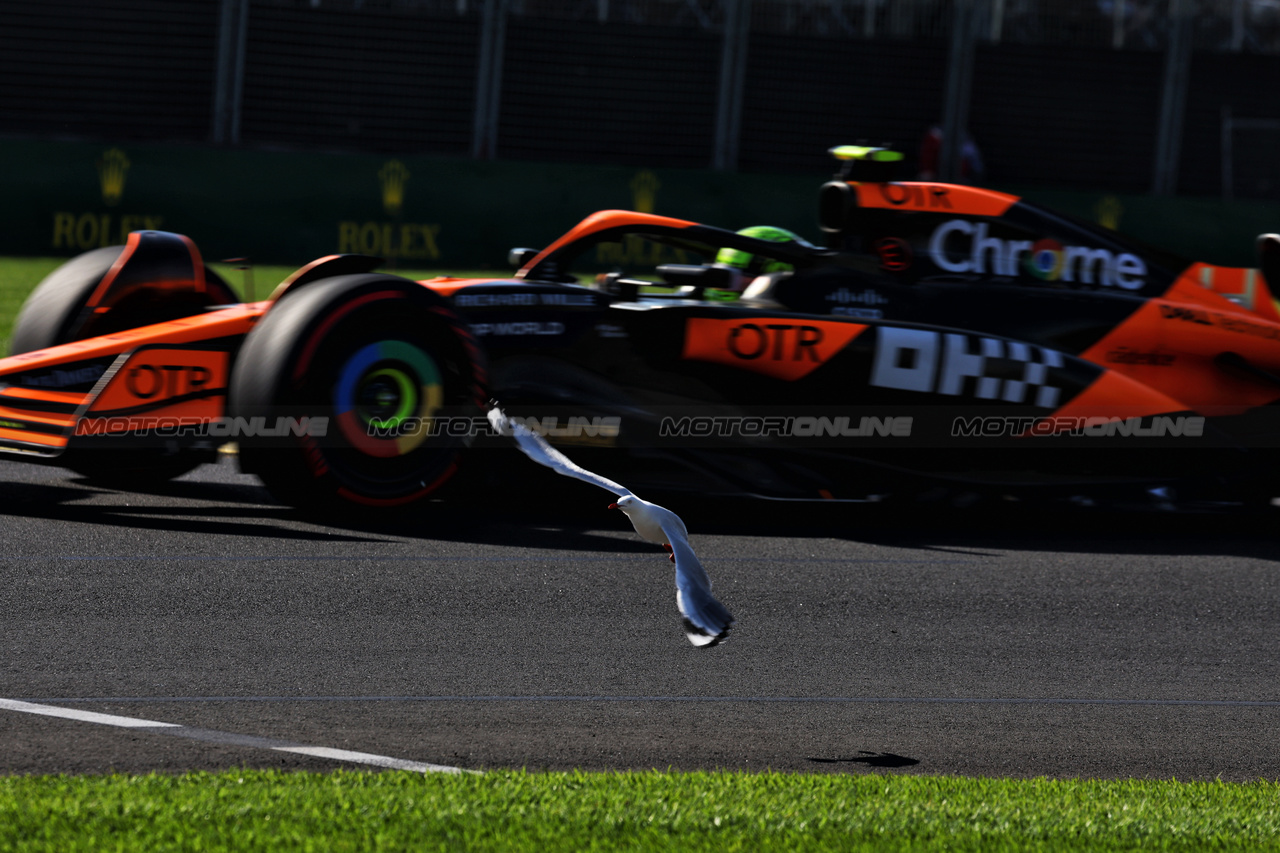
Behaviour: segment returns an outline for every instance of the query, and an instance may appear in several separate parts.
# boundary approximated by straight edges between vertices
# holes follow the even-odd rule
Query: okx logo
[[[1020,342],[966,334],[879,326],[870,384],[878,387],[949,396],[967,396],[1016,404],[1030,404],[1044,408],[1057,408],[1061,389],[1050,383],[1049,369],[1063,367],[1063,355],[1057,351]]]

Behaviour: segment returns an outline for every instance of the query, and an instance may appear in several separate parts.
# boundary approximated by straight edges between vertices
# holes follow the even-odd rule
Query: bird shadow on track
[[[877,768],[900,768],[918,765],[920,760],[891,753],[880,753],[860,750],[858,756],[837,758],[807,757],[808,761],[821,764],[858,763]]]

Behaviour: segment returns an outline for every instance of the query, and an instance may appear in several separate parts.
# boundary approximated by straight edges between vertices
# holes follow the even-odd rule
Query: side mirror
[[[704,288],[734,289],[741,280],[741,274],[731,268],[716,266],[667,264],[657,266],[657,271],[665,282],[673,286],[693,286],[699,294]]]
[[[625,278],[624,274],[619,272],[611,272],[597,277],[597,284],[600,290],[620,297],[625,301],[635,301],[638,297],[640,289],[644,282]]]
[[[540,250],[531,248],[514,248],[509,250],[507,258],[509,265],[518,270],[523,267],[538,254]]]
[[[851,187],[844,181],[833,181],[821,186],[819,197],[819,221],[821,229],[828,234],[837,234],[849,227],[851,215],[858,207],[857,197]]]

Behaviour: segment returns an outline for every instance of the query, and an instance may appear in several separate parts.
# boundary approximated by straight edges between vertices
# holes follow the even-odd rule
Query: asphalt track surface
[[[774,769],[806,772],[1251,780],[1280,778],[1280,512],[1236,516],[938,507],[826,507],[797,511],[688,498],[667,503],[687,521],[694,546],[739,622],[728,643],[707,650],[690,647],[679,629],[670,564],[660,550],[640,541],[601,491],[571,481],[560,491],[513,486],[478,506],[433,506],[411,519],[333,525],[310,521],[278,505],[228,457],[149,495],[103,489],[60,469],[0,462],[0,773],[16,774],[135,772],[264,767],[324,769],[357,765],[310,747],[448,767]],[[24,712],[21,703],[170,724],[130,728]]]

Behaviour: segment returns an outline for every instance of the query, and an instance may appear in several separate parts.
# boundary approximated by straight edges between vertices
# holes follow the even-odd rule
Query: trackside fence
[[[828,168],[823,153],[830,145],[860,140],[896,143],[912,154],[927,127],[946,129],[942,176],[960,170],[954,150],[966,126],[984,153],[988,180],[1010,184],[1142,193],[1280,198],[1274,151],[1279,140],[1280,6],[1272,0],[441,0],[45,0],[7,4],[0,34],[0,134],[14,138],[210,144],[234,149],[355,152],[464,159],[809,174]]]

